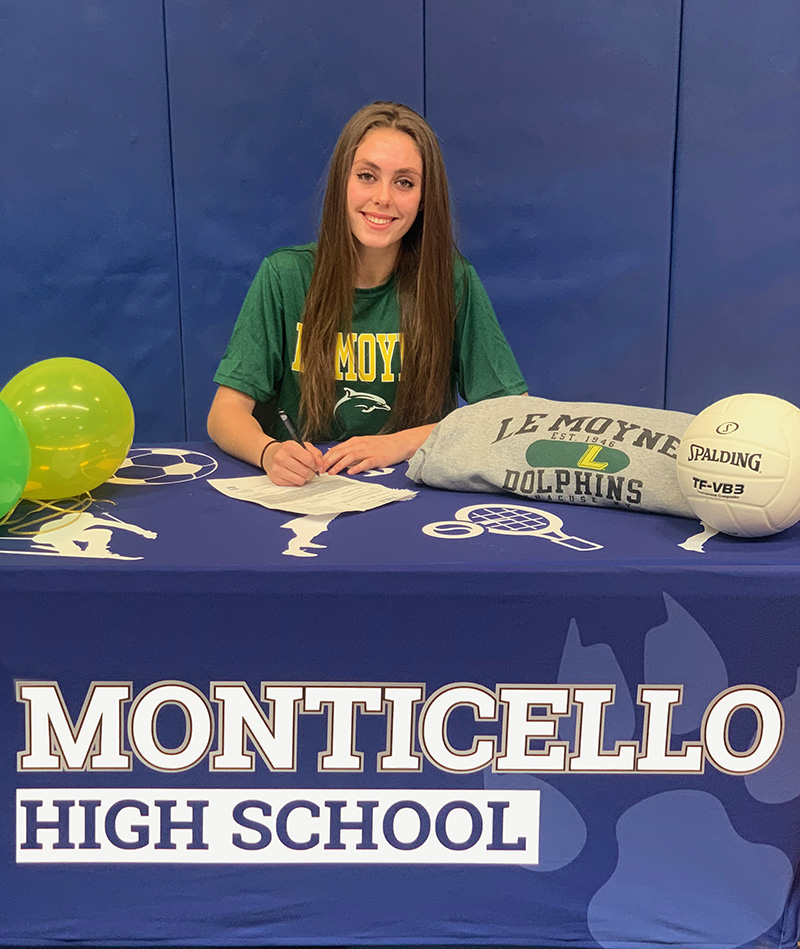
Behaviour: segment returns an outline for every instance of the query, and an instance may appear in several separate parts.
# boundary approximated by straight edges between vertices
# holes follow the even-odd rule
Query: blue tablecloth
[[[363,513],[313,520],[226,498],[209,485],[208,478],[253,476],[253,469],[202,443],[153,452],[138,446],[116,480],[96,489],[92,505],[67,516],[24,502],[0,534],[2,621],[0,716],[0,942],[5,945],[198,945],[488,943],[594,947],[794,947],[798,939],[796,870],[800,853],[800,528],[752,541],[702,534],[698,521],[586,506],[532,503],[508,496],[446,493],[410,483],[401,468],[359,477],[418,491],[417,497]]]

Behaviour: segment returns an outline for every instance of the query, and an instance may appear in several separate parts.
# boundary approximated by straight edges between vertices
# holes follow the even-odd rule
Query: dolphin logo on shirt
[[[341,406],[348,405],[348,407],[358,411],[363,414],[368,414],[377,410],[382,411],[391,411],[390,405],[381,397],[368,392],[363,392],[357,391],[345,386],[344,394],[334,406],[335,417]]]

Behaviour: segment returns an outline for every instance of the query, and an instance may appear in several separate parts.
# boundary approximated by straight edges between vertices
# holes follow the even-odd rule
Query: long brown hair
[[[314,270],[303,311],[301,413],[306,437],[317,438],[329,431],[335,403],[334,366],[337,334],[350,332],[358,258],[347,215],[347,187],[355,153],[367,133],[376,128],[392,128],[410,135],[422,157],[422,189],[420,207],[416,219],[403,238],[394,274],[404,347],[402,371],[390,417],[383,431],[396,431],[440,420],[453,407],[450,381],[456,307],[454,291],[453,261],[455,254],[447,178],[438,140],[425,119],[403,104],[379,101],[361,108],[343,128],[332,155],[322,212]]]

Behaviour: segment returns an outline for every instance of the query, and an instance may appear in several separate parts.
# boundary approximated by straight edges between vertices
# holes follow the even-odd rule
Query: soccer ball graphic
[[[800,410],[789,402],[766,394],[753,393],[736,395],[720,400],[699,413],[686,429],[677,454],[677,478],[690,507],[703,522],[721,532],[742,537],[757,537],[771,535],[792,526],[800,519]]]
[[[130,485],[151,485],[172,484],[205,478],[216,470],[218,465],[214,458],[201,452],[176,448],[135,448],[130,450],[127,457],[122,463],[115,474],[109,479],[107,483]]]

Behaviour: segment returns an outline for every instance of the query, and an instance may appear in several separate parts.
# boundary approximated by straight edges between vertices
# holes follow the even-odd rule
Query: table
[[[388,486],[415,488],[417,497],[367,512],[313,520],[229,499],[209,486],[209,477],[250,477],[254,470],[204,443],[149,450],[137,445],[126,483],[106,483],[86,511],[38,524],[24,504],[25,522],[0,533],[0,594],[2,598],[0,941],[3,945],[513,944],[597,947],[793,947],[799,938],[797,868],[800,851],[800,528],[760,540],[699,536],[699,522],[649,514],[435,490],[407,482],[404,467],[371,475]],[[562,517],[566,543],[547,526],[551,514]]]

